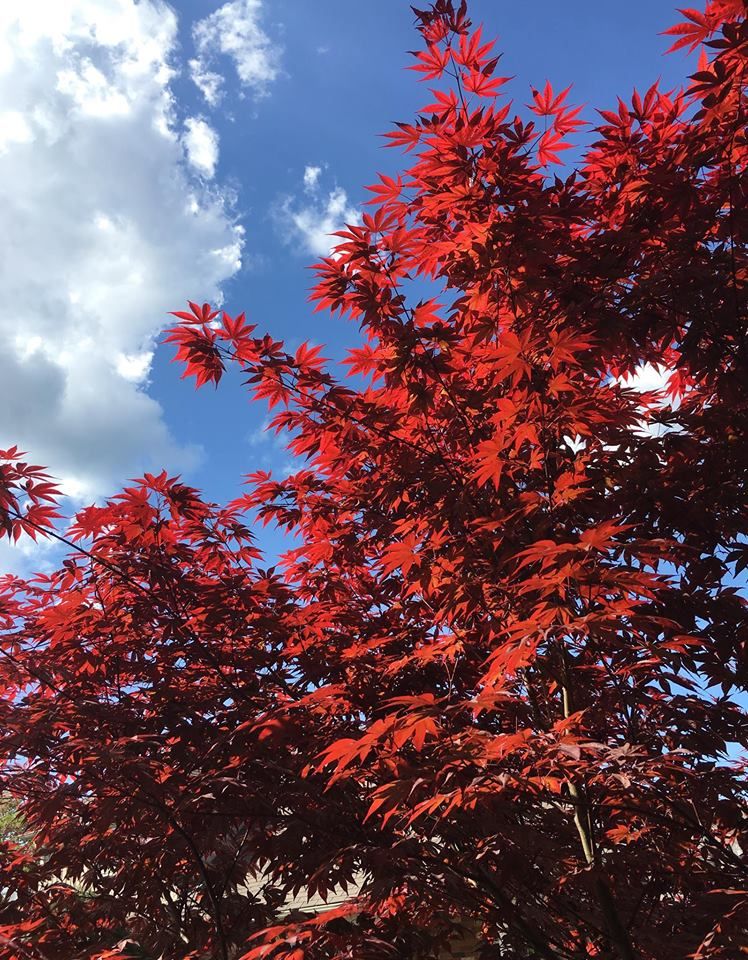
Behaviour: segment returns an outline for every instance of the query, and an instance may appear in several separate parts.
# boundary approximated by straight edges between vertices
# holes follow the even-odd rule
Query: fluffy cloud
[[[330,190],[322,190],[320,184],[322,169],[317,166],[307,166],[304,171],[303,186],[307,196],[302,200],[289,196],[282,198],[277,205],[275,212],[276,225],[285,242],[315,256],[328,256],[338,240],[332,234],[348,224],[360,223],[360,213],[350,202],[345,190],[336,185]]]
[[[193,34],[197,55],[189,64],[193,80],[211,106],[216,106],[222,97],[223,76],[214,69],[221,57],[227,57],[232,61],[240,83],[257,97],[265,95],[269,86],[279,75],[281,48],[272,42],[261,26],[262,0],[231,0],[194,25]]]
[[[189,162],[198,172],[208,179],[214,176],[219,153],[218,144],[218,136],[215,130],[202,118],[189,117],[185,122],[184,142]]]
[[[309,165],[305,167],[303,178],[304,187],[307,192],[313,192],[317,189],[318,182],[322,172],[322,167]]]
[[[193,463],[199,451],[179,445],[170,435],[157,402],[146,391],[154,340],[169,311],[187,298],[219,299],[222,284],[239,269],[243,236],[218,188],[207,190],[193,168],[212,176],[218,144],[209,127],[196,119],[181,138],[171,91],[177,22],[172,9],[157,0],[8,0],[0,5],[0,205],[4,214],[0,243],[0,277],[4,306],[0,314],[0,447],[16,443],[62,478],[68,493],[86,500],[110,491],[136,471],[162,465],[181,470]]]

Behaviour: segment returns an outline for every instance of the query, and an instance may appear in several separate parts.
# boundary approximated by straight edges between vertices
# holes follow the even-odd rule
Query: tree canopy
[[[268,404],[300,467],[285,479],[254,472],[241,496],[223,507],[208,503],[178,478],[148,474],[105,503],[81,510],[61,534],[53,483],[15,449],[2,452],[0,506],[8,536],[46,534],[67,540],[70,555],[55,573],[0,580],[0,789],[22,824],[1,837],[0,957],[57,960],[133,957],[170,960],[324,960],[440,957],[465,948],[481,959],[737,960],[748,944],[745,771],[748,616],[743,580],[748,561],[748,344],[745,304],[746,26],[743,0],[712,0],[671,29],[674,48],[700,49],[699,67],[682,91],[640,90],[605,111],[573,170],[559,162],[584,124],[567,91],[539,88],[526,108],[506,100],[499,57],[461,4],[439,0],[414,14],[421,41],[412,69],[435,90],[417,116],[386,136],[410,156],[401,177],[379,176],[361,223],[342,230],[335,252],[316,265],[315,307],[351,318],[362,330],[343,377],[308,342],[293,353],[239,317],[191,302],[166,337],[196,384],[218,383],[227,367],[238,367],[255,402]],[[257,523],[275,523],[295,536],[281,564],[268,568],[252,530]],[[312,898],[331,901],[326,910],[303,909]]]

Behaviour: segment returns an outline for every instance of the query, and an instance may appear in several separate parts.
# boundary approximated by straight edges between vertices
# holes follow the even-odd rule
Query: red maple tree
[[[197,383],[218,382],[227,364],[239,365],[255,398],[276,407],[273,424],[305,466],[284,480],[254,473],[244,495],[220,509],[174,478],[149,476],[100,507],[81,511],[68,535],[78,548],[59,572],[27,582],[5,578],[2,597],[2,790],[17,803],[28,836],[7,840],[0,899],[0,957],[341,958],[437,957],[462,947],[485,959],[736,960],[748,945],[746,766],[733,758],[748,742],[742,696],[748,686],[748,612],[741,579],[748,562],[748,365],[745,300],[745,3],[713,0],[671,30],[675,47],[701,48],[699,67],[684,91],[648,90],[602,114],[596,137],[572,173],[557,166],[581,120],[566,91],[534,90],[528,117],[504,99],[497,57],[460,4],[439,0],[415,16],[424,42],[413,69],[438,87],[416,118],[387,136],[415,157],[400,178],[380,177],[361,225],[342,230],[336,252],[317,265],[316,308],[351,316],[364,332],[342,382],[309,344],[292,354],[238,318],[193,303],[167,337]],[[7,450],[2,499],[8,532],[49,528],[46,480]],[[293,531],[297,540],[279,569],[264,570],[250,532],[253,518]],[[304,911],[305,899],[331,896],[337,907]],[[653,371],[663,386],[641,389]]]

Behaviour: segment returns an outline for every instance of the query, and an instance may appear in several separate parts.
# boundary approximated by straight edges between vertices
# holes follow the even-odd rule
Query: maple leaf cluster
[[[350,317],[363,331],[342,381],[309,343],[292,352],[239,317],[193,302],[168,334],[186,374],[212,384],[235,365],[300,464],[290,477],[250,474],[245,493],[223,508],[209,503],[175,477],[147,475],[104,504],[80,511],[66,535],[72,553],[57,572],[0,581],[1,789],[25,825],[21,836],[1,838],[0,957],[309,960],[446,956],[450,951],[515,960],[738,960],[748,944],[748,810],[745,773],[748,610],[743,586],[748,557],[748,339],[746,335],[746,20],[743,0],[712,0],[670,30],[674,48],[701,49],[698,69],[684,90],[649,89],[605,111],[575,171],[561,174],[560,158],[582,123],[567,90],[533,90],[529,116],[505,98],[498,57],[471,22],[466,4],[440,0],[414,14],[423,42],[413,66],[421,78],[440,85],[415,119],[386,136],[413,157],[400,177],[380,176],[361,224],[341,230],[336,252],[316,265],[315,308]],[[12,450],[3,455],[0,507],[7,533],[52,529],[55,491]],[[256,523],[274,523],[295,537],[280,566],[266,569],[251,530]],[[659,371],[662,388],[638,389],[642,369]]]

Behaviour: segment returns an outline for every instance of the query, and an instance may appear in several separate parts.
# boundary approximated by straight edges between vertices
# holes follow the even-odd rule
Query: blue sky
[[[218,300],[294,346],[306,338],[327,345],[326,355],[337,359],[357,338],[356,328],[311,311],[306,299],[312,276],[307,268],[326,247],[325,233],[354,215],[377,171],[394,173],[406,158],[382,147],[381,136],[395,120],[409,120],[428,93],[406,67],[417,41],[409,3],[284,0],[5,0],[0,12],[0,204],[6,212],[0,264],[6,307],[0,323],[0,446],[17,443],[63,479],[72,506],[105,495],[142,470],[166,466],[221,501],[235,495],[243,472],[288,466],[288,455],[261,432],[266,411],[249,403],[236,378],[228,378],[218,390],[193,391],[158,340],[167,309],[179,309],[185,300]],[[502,73],[515,76],[508,93],[520,104],[528,102],[530,86],[574,84],[570,100],[587,104],[585,117],[659,78],[666,87],[679,84],[692,68],[682,53],[663,57],[668,41],[658,34],[679,18],[670,0],[632,0],[625,6],[588,0],[537,0],[532,4],[472,0],[471,13],[504,53]],[[5,567],[23,564],[6,546],[0,556]],[[22,545],[24,564],[37,559]]]

